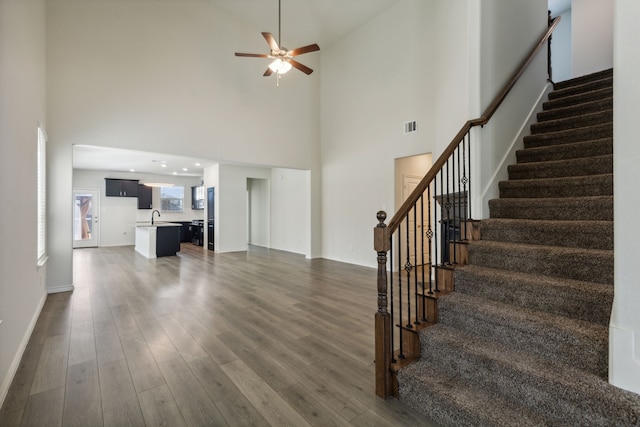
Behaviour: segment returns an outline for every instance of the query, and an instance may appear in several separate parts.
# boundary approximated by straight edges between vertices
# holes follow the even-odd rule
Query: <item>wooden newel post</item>
[[[384,222],[387,216],[384,211],[377,212],[377,218],[379,222],[374,229],[374,248],[377,253],[378,268],[377,275],[378,307],[375,317],[375,361],[376,383],[376,395],[385,399],[391,396],[392,392],[391,349],[391,319],[388,310],[387,287],[387,254],[390,249],[390,241],[386,224]]]

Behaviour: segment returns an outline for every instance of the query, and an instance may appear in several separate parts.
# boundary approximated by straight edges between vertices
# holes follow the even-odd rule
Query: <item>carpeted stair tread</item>
[[[524,179],[505,181],[499,183],[500,198],[512,198],[523,197],[527,198],[544,197],[549,198],[572,197],[605,196],[613,194],[613,174],[604,174],[600,175],[563,177],[557,178]]]
[[[522,163],[508,166],[508,174],[510,180],[547,178],[554,178],[574,176],[613,174],[613,154],[607,155],[597,156],[584,158]]]
[[[503,218],[489,218],[480,222],[481,240],[553,246],[564,246],[568,247],[613,250],[613,221],[548,220],[538,220]]]
[[[512,271],[578,280],[590,281],[598,283],[613,284],[613,250],[604,250],[521,244],[481,240],[469,242],[468,248],[469,264]]]
[[[591,126],[587,126],[574,129],[550,132],[541,134],[529,135],[524,137],[524,148],[530,148],[578,142],[593,140],[612,137],[613,133],[613,123],[606,123]]]
[[[542,111],[537,114],[537,121],[541,123],[543,122],[579,116],[585,114],[586,114],[613,109],[613,97],[607,97],[601,99],[589,101],[564,107],[560,107],[545,111]]]
[[[553,100],[579,94],[582,94],[605,88],[609,88],[613,87],[613,76],[612,76],[594,80],[588,81],[581,84],[576,84],[561,88],[554,87],[553,91],[549,93],[548,98],[549,100]]]
[[[608,78],[613,76],[613,69],[609,68],[597,72],[582,76],[577,77],[559,82],[554,83],[554,89],[557,90],[563,89],[570,86],[581,85],[588,82]]]
[[[577,94],[543,102],[543,110],[548,111],[554,109],[583,103],[591,101],[605,99],[613,96],[613,87],[606,87],[604,88],[584,93]]]
[[[402,382],[427,383],[424,379],[432,377],[448,379],[452,384],[466,384],[474,389],[480,388],[492,397],[496,395],[508,401],[507,407],[522,406],[521,415],[494,425],[511,426],[521,425],[522,420],[535,420],[541,425],[640,426],[640,396],[614,387],[601,378],[578,369],[563,365],[554,360],[521,352],[492,340],[439,324],[420,331],[421,345],[425,357],[402,373]],[[402,390],[403,395],[410,390]],[[424,398],[423,403],[428,404]]]
[[[546,312],[556,315],[593,322],[605,326],[609,324],[613,295],[613,286],[604,284],[502,270],[474,265],[467,265],[455,269],[455,290],[459,292],[508,304]]]
[[[586,141],[557,145],[543,146],[517,150],[516,155],[518,163],[538,162],[590,157],[613,154],[613,138],[603,138],[591,141]]]
[[[562,118],[535,123],[531,125],[531,133],[536,134],[559,131],[607,123],[613,122],[613,110],[609,109],[571,117]]]
[[[562,199],[562,203],[558,203],[558,198],[511,198],[493,199],[488,202],[492,218],[502,218],[552,220],[596,220],[613,221],[613,196],[595,196],[593,197],[568,197]]]
[[[516,306],[458,292],[439,298],[439,324],[452,327],[481,337],[485,340],[499,343],[515,351],[537,355],[584,371],[606,379],[608,368],[608,327],[590,322]],[[429,357],[421,353],[423,357]]]
[[[516,425],[525,427],[529,426],[533,427],[543,425],[543,419],[539,418],[528,409],[516,406],[496,393],[484,387],[471,384],[467,381],[457,380],[440,372],[425,360],[411,365],[399,372],[399,397],[401,401],[414,408],[434,421],[440,426],[447,427],[490,427]]]

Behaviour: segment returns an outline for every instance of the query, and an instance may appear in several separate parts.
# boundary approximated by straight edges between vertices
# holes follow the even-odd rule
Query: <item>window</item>
[[[175,187],[160,187],[161,207],[161,211],[179,212],[183,212],[184,187],[173,186]]]
[[[46,257],[46,139],[46,135],[42,127],[39,124],[37,131],[37,219],[37,255],[38,265],[44,264]]]

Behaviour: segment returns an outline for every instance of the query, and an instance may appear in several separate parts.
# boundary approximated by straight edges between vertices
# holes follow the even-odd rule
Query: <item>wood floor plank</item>
[[[227,424],[224,418],[187,365],[182,359],[173,359],[159,364],[168,386],[182,414],[189,425],[211,425],[222,426]]]
[[[103,426],[102,409],[100,391],[100,386],[97,362],[96,360],[91,360],[77,364],[70,365],[68,369],[67,376],[63,417],[63,426],[75,426],[80,427]]]
[[[167,385],[165,384],[150,389],[138,394],[138,397],[146,425],[149,426],[157,426],[178,427],[187,425]]]
[[[69,341],[69,334],[50,336],[45,340],[31,388],[30,393],[32,395],[53,389],[65,386],[66,382],[67,363],[68,359]]]
[[[99,373],[101,397],[104,427],[124,427],[131,426],[131,427],[144,425],[144,421],[133,383],[129,372],[129,368],[125,360],[119,360],[99,366]]]
[[[268,422],[273,425],[277,425],[301,427],[311,425],[274,390],[270,387],[245,363],[241,359],[221,366],[223,370],[227,375]]]
[[[131,336],[130,338],[121,337],[120,341],[131,373],[131,377],[135,388],[138,393],[160,385],[165,384],[165,380],[151,351],[141,335],[138,337]]]
[[[20,425],[23,427],[53,427],[62,425],[62,417],[65,389],[64,387],[60,387],[29,396]]]
[[[318,427],[326,427],[349,426],[349,421],[343,418],[338,414],[329,406],[322,401],[316,398],[313,392],[309,390],[299,383],[297,383],[285,389],[281,393],[284,399],[293,407],[312,425]]]

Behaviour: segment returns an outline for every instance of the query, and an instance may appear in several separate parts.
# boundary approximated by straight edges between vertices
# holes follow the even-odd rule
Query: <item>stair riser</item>
[[[613,250],[613,223],[604,224],[597,222],[577,227],[558,227],[559,229],[550,229],[543,224],[539,226],[535,225],[516,225],[512,224],[506,225],[499,223],[482,224],[482,240],[504,242],[579,248],[587,248],[605,250]]]
[[[573,197],[608,196],[613,194],[613,175],[596,175],[588,178],[564,178],[504,181],[499,183],[499,193],[501,198],[550,198]]]
[[[592,322],[605,326],[609,324],[613,295],[613,289],[607,285],[586,287],[579,291],[572,287],[552,286],[525,280],[503,279],[494,276],[478,275],[468,272],[463,268],[458,268],[455,273],[455,291],[504,303],[554,314]]]
[[[613,109],[613,97],[609,97],[598,100],[591,101],[575,105],[544,111],[537,114],[537,120],[541,123],[548,121],[556,120],[574,117],[578,117],[582,115]]]
[[[508,166],[508,175],[510,180],[532,179],[555,178],[577,176],[600,175],[613,173],[613,155],[594,158],[589,158],[547,163],[526,163]]]
[[[561,82],[554,83],[554,90],[560,90],[568,87],[585,84],[591,82],[607,78],[613,77],[613,69],[608,69],[593,73],[585,76],[581,76]]]
[[[614,96],[613,95],[613,88],[606,88],[582,94],[575,95],[547,101],[543,103],[543,111],[549,111],[555,109],[579,104],[587,102],[600,100]]]
[[[613,127],[611,123],[604,124],[586,127],[565,131],[552,132],[541,134],[525,136],[523,139],[524,143],[524,148],[531,148],[566,144],[571,143],[589,141],[606,138],[612,138],[613,134]]]
[[[569,96],[581,94],[601,89],[613,87],[613,78],[609,77],[593,81],[578,85],[574,85],[569,87],[559,89],[557,88],[549,94],[549,99],[551,100],[563,98]]]
[[[524,149],[516,151],[516,155],[518,163],[553,161],[573,159],[584,158],[613,154],[613,143],[611,138],[600,139],[600,140],[567,144]]]
[[[509,247],[504,249],[473,244],[469,246],[469,263],[475,265],[532,274],[540,274],[548,276],[587,281],[598,283],[613,284],[613,254],[595,254],[587,252],[582,252],[578,249],[567,253],[548,250],[547,247],[532,246],[525,249]]]
[[[544,200],[527,199],[515,200],[505,200],[495,199],[489,201],[490,215],[493,218],[503,218],[543,220],[576,220],[613,221],[613,197],[606,197],[584,200],[579,200],[565,201],[561,204],[551,204]]]
[[[440,351],[442,346],[450,344],[446,342],[442,344],[433,341],[424,346],[425,352],[424,357],[430,359],[433,365],[442,366],[453,379],[481,385],[490,390],[509,390],[500,396],[514,404],[525,402],[530,407],[535,408],[537,414],[545,418],[548,425],[566,425],[567,419],[587,419],[595,425],[623,425],[615,422],[624,422],[619,415],[613,411],[604,415],[600,413],[601,407],[600,402],[594,401],[583,396],[574,396],[560,385],[545,378],[533,378],[509,365],[497,363],[493,360],[482,355],[465,351],[462,347],[457,348],[455,352]],[[535,395],[536,401],[531,400]],[[443,355],[449,356],[445,360]]]
[[[613,113],[611,109],[607,111],[604,111],[567,118],[554,120],[532,124],[531,127],[531,134],[539,134],[547,132],[551,132],[560,131],[595,125],[597,124],[612,123],[613,121]]]
[[[584,337],[571,336],[559,330],[548,330],[543,333],[539,333],[533,328],[526,324],[513,323],[513,319],[487,318],[482,317],[480,313],[467,313],[463,311],[457,311],[455,307],[450,307],[441,301],[440,321],[443,325],[461,330],[467,333],[483,336],[487,341],[499,343],[522,352],[533,354],[589,372],[602,378],[606,378],[608,367],[608,345],[606,340],[598,341],[591,340]],[[425,344],[421,350],[421,357],[432,360],[432,353]],[[452,371],[445,373],[451,375]],[[576,358],[577,353],[580,357]]]
[[[399,400],[409,406],[433,420],[438,426],[447,427],[495,427],[499,425],[505,425],[512,419],[519,417],[518,427],[537,427],[541,425],[541,419],[535,419],[529,414],[522,410],[510,417],[504,417],[500,420],[495,419],[501,415],[494,411],[485,409],[485,413],[479,414],[462,405],[458,405],[455,399],[450,398],[448,394],[452,392],[452,386],[446,381],[429,378],[428,382],[409,376],[404,376],[400,370]],[[485,395],[480,398],[486,399]]]

